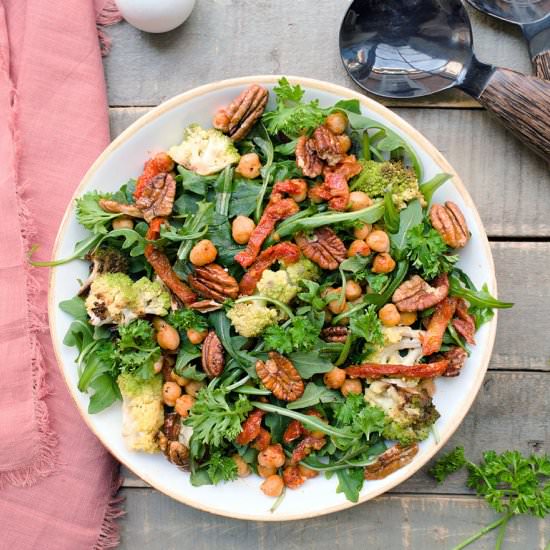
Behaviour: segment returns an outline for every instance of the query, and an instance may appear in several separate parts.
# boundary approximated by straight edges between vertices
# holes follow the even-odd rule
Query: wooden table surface
[[[494,255],[500,296],[517,305],[499,315],[498,333],[489,372],[472,409],[447,446],[464,445],[468,454],[477,458],[484,449],[518,449],[524,452],[550,452],[550,176],[548,167],[490,118],[475,102],[459,92],[449,92],[408,103],[387,103],[419,130],[452,162],[475,201],[488,233]],[[348,3],[329,0],[200,0],[185,25],[161,36],[142,33],[124,23],[108,29],[115,45],[105,61],[113,138],[151,107],[172,96],[211,81],[250,74],[271,73],[313,77],[355,88],[342,67],[337,46],[339,25]],[[123,490],[128,514],[122,520],[122,549],[170,549],[307,550],[367,548],[371,550],[426,549],[448,549],[495,518],[487,506],[464,487],[464,479],[458,475],[438,487],[422,470],[389,494],[343,512],[309,520],[287,523],[244,522],[213,516],[178,503],[152,489],[127,471]],[[476,51],[482,60],[525,72],[531,70],[526,48],[517,29],[471,11]],[[511,521],[506,548],[543,549],[550,539],[550,521],[523,518]],[[490,535],[471,548],[492,549],[495,540]]]

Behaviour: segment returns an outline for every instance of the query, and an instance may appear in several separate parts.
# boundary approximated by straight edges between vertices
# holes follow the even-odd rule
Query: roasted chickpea
[[[256,226],[254,222],[251,218],[241,215],[239,215],[233,220],[232,225],[232,236],[235,241],[239,244],[246,244],[249,240]]]
[[[180,397],[181,393],[181,388],[177,383],[173,382],[165,382],[162,390],[163,396],[163,400],[166,405],[172,407],[176,405],[176,400]]]
[[[380,309],[378,314],[379,318],[383,325],[390,327],[396,326],[399,324],[401,316],[397,308],[394,304],[386,304]]]
[[[372,199],[365,193],[361,191],[354,191],[350,193],[349,202],[349,209],[353,211],[357,211],[363,209],[372,205],[373,203]]]
[[[354,235],[356,239],[361,240],[365,240],[368,236],[372,229],[372,225],[370,224],[363,224],[363,225],[354,229]]]
[[[332,298],[328,303],[327,306],[330,312],[336,315],[345,311],[347,305],[344,295],[344,300],[341,299],[341,288],[333,289],[335,288],[327,288],[323,294],[324,298]],[[334,298],[335,294],[336,298]]]
[[[232,457],[235,462],[237,466],[237,471],[238,477],[246,477],[251,474],[251,470],[249,466],[243,458],[237,453],[233,455],[232,456]]]
[[[340,153],[344,154],[348,152],[351,148],[352,144],[351,138],[346,134],[342,134],[337,136],[337,140],[339,148]]]
[[[266,496],[273,497],[279,497],[284,489],[284,483],[282,477],[278,475],[274,474],[268,477],[261,485],[260,487],[262,491]]]
[[[375,273],[389,273],[395,269],[396,263],[389,253],[383,252],[375,256],[371,269]]]
[[[293,199],[298,203],[304,201],[307,197],[308,189],[306,180],[296,178],[292,180],[299,190],[297,193],[291,193],[290,196]]]
[[[276,474],[277,469],[273,467],[265,467],[261,465],[257,465],[257,472],[260,477],[267,478],[272,475]]]
[[[190,261],[193,265],[200,266],[206,265],[210,263],[214,262],[217,255],[217,249],[211,241],[207,239],[203,239],[196,244],[191,250],[189,257]]]
[[[347,253],[348,257],[352,257],[358,254],[362,256],[367,256],[371,253],[369,246],[365,241],[359,240],[354,240],[349,247]]]
[[[195,398],[191,396],[186,394],[187,395],[182,395],[176,400],[175,405],[175,411],[182,417],[187,417],[191,408],[192,408],[195,403]]]
[[[113,220],[112,224],[112,228],[115,230],[122,229],[133,229],[134,225],[134,222],[132,218],[128,216],[123,215]]]
[[[173,327],[160,318],[156,318],[153,322],[153,325],[156,330],[156,336],[157,342],[162,349],[164,349],[173,351],[177,349],[180,343],[180,337],[178,331]]]
[[[208,330],[196,331],[198,330],[192,329],[188,329],[186,332],[187,337],[191,343],[196,345],[202,343],[206,337],[208,333]]]
[[[192,380],[185,386],[185,390],[187,394],[193,397],[196,397],[200,390],[204,387],[205,387],[205,383],[200,381],[196,381]]]
[[[177,375],[173,369],[172,368],[168,377],[168,381],[172,381],[183,387],[189,383],[190,379]]]
[[[340,389],[341,393],[346,397],[351,393],[356,394],[362,394],[362,385],[360,380],[356,379],[346,379]]]
[[[300,473],[300,475],[306,479],[310,479],[318,476],[319,472],[316,471],[308,468],[302,465],[303,464],[298,464],[298,468]]]
[[[342,386],[345,381],[346,377],[345,370],[335,367],[324,375],[323,380],[325,384],[329,388],[334,389],[338,389]]]
[[[248,153],[241,156],[240,160],[235,170],[236,173],[248,179],[253,179],[257,178],[260,174],[261,164],[259,156],[255,153]]]
[[[366,242],[371,249],[376,252],[389,252],[390,242],[388,235],[384,231],[380,230],[374,230],[367,236]]]
[[[326,126],[333,134],[338,135],[342,134],[345,132],[348,122],[348,118],[343,112],[337,111],[327,116],[325,123]]]
[[[362,289],[360,285],[356,282],[352,280],[346,281],[346,286],[345,290],[346,300],[351,302],[358,299],[362,296]]]
[[[270,445],[264,450],[259,453],[257,459],[259,465],[266,467],[278,468],[284,465],[285,459],[285,455],[282,447],[279,443],[274,445]]]
[[[401,312],[400,315],[400,320],[399,324],[402,325],[409,326],[415,323],[417,319],[417,313],[415,312]]]

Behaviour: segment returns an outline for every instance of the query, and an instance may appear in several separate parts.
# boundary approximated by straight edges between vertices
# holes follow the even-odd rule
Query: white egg
[[[119,10],[126,21],[135,27],[143,31],[153,33],[160,33],[169,31],[181,25],[190,15],[195,5],[195,0],[115,0]]]

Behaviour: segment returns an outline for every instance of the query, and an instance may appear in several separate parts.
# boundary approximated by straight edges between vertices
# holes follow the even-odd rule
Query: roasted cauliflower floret
[[[387,419],[382,435],[387,439],[396,440],[405,445],[426,439],[429,435],[431,427],[440,416],[434,405],[431,398],[423,387],[419,386],[412,388],[399,386],[382,381],[373,381],[365,392],[365,398],[371,405],[376,406],[383,410],[386,415]]]
[[[405,207],[407,203],[414,199],[418,199],[423,206],[425,206],[425,200],[419,188],[419,184],[416,176],[413,170],[404,166],[401,161],[397,162],[389,161],[379,162],[371,160],[362,161],[363,169],[361,172],[353,181],[350,188],[353,191],[362,191],[368,194],[371,198],[384,196],[385,193],[390,192],[396,208],[401,209]]]
[[[317,265],[310,260],[304,257],[302,257],[299,261],[286,266],[285,269],[291,283],[298,285],[301,280],[310,280],[314,281],[318,279],[320,275],[320,271]]]
[[[384,345],[372,353],[367,358],[369,362],[384,364],[395,364],[412,365],[418,362],[422,355],[422,345],[420,341],[420,335],[423,331],[419,330],[415,330],[407,326],[399,326],[395,327],[383,327],[382,330],[384,337]]]
[[[274,308],[270,308],[257,301],[243,302],[236,304],[226,313],[236,331],[242,336],[249,337],[255,337],[262,333],[264,329],[268,326],[276,323],[278,319],[278,311]]]
[[[144,277],[134,283],[133,288],[135,295],[135,310],[139,317],[149,314],[160,316],[164,316],[168,314],[171,300],[169,291],[159,282],[153,282]]]
[[[159,448],[156,436],[164,421],[164,410],[162,396],[162,376],[156,375],[147,380],[130,373],[120,374],[117,381],[121,393],[123,402],[123,416],[122,435],[129,450],[151,453],[159,452]]]
[[[220,131],[215,129],[206,130],[197,124],[192,124],[185,129],[182,144],[170,148],[169,155],[178,163],[190,170],[204,176],[214,174],[219,172],[229,165],[239,163],[240,156],[231,139]]]

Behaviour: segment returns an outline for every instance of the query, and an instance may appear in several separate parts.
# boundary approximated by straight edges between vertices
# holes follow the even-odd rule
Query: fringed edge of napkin
[[[123,479],[117,473],[114,478],[111,490],[111,497],[106,510],[99,537],[93,549],[94,550],[105,550],[117,547],[120,543],[120,527],[116,520],[126,513],[122,508],[121,505],[124,500],[124,496],[118,496],[117,494],[122,484]]]
[[[103,27],[113,25],[121,21],[122,17],[116,5],[114,0],[107,0],[106,4],[98,14],[96,18],[96,25],[102,56],[108,56],[112,46],[112,41],[108,34],[104,31]]]

